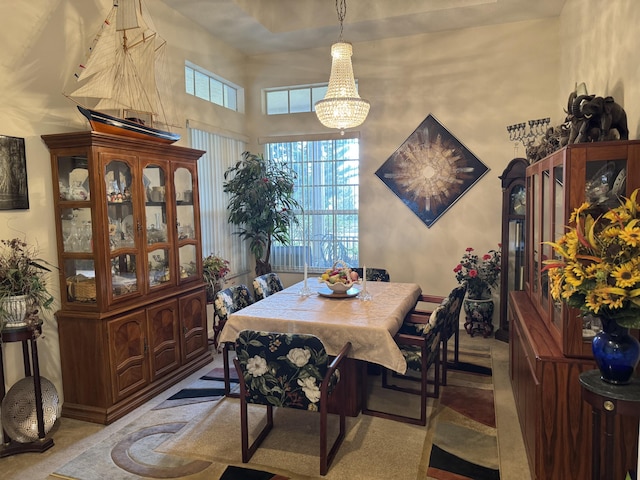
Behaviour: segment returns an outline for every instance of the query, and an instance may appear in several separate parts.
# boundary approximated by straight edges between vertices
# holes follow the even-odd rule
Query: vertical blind
[[[246,244],[234,232],[236,227],[228,222],[227,208],[229,195],[223,192],[224,172],[238,161],[246,149],[246,142],[237,139],[195,128],[188,127],[191,147],[206,151],[199,161],[198,167],[202,243],[203,255],[215,254],[230,261],[231,277],[249,272],[249,258]]]

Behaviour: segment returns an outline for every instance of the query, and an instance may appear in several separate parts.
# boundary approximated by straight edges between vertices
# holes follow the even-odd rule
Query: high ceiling
[[[331,45],[339,39],[339,24],[335,0],[162,0],[167,5],[199,24],[225,42],[250,55],[290,51]],[[344,27],[343,40],[352,43],[441,31],[559,16],[566,0],[348,0]]]

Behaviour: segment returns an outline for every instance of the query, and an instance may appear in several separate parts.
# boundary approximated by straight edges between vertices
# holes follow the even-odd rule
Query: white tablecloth
[[[399,329],[407,313],[414,307],[422,290],[417,284],[405,283],[367,282],[367,290],[372,294],[372,300],[367,302],[354,298],[327,298],[316,294],[321,287],[327,289],[314,278],[308,278],[308,285],[314,293],[307,298],[297,295],[304,282],[298,283],[230,315],[221,333],[220,342],[234,342],[240,331],[245,329],[292,333],[306,333],[316,335],[324,344],[330,355],[336,355],[348,340],[352,343],[351,357],[379,364],[400,373],[406,373],[406,363],[393,338]]]

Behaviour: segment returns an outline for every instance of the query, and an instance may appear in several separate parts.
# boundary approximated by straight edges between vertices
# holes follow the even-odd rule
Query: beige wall
[[[506,125],[553,115],[558,109],[555,94],[559,64],[557,45],[558,19],[440,33],[354,44],[353,62],[361,96],[371,102],[370,115],[361,127],[360,228],[360,264],[388,268],[393,281],[417,282],[426,293],[446,294],[457,284],[452,271],[467,247],[471,246],[483,253],[500,243],[501,188],[498,177],[513,156],[513,145],[509,142]],[[374,173],[418,126],[430,112],[491,170],[429,229]],[[246,103],[251,122],[250,131],[263,135],[328,132],[312,113],[268,118],[261,114],[260,93],[261,88],[301,83],[327,82],[331,65],[329,47],[308,51],[251,58],[248,73],[251,95]],[[343,35],[348,41],[348,28]]]
[[[601,96],[613,96],[616,101],[624,107],[627,114],[631,139],[640,139],[640,90],[637,83],[640,79],[640,63],[638,57],[640,50],[640,36],[637,31],[640,20],[640,10],[635,0],[615,0],[604,2],[597,0],[567,0],[560,23],[560,42],[561,66],[559,77],[559,101],[565,105],[569,94],[576,83],[585,82],[589,93]]]
[[[496,246],[500,237],[501,190],[498,177],[514,154],[505,126],[549,115],[555,125],[563,120],[562,108],[575,81],[585,81],[593,93],[610,94],[623,100],[629,114],[632,138],[638,138],[638,92],[632,85],[640,77],[636,60],[640,38],[632,34],[639,19],[633,0],[569,0],[561,18],[354,44],[354,67],[362,96],[371,102],[371,113],[362,128],[361,213],[362,263],[389,268],[393,280],[418,282],[425,292],[446,294],[456,283],[452,271],[467,245],[483,251]],[[0,62],[0,134],[24,137],[26,142],[31,209],[24,211],[0,211],[0,238],[23,236],[39,245],[44,258],[56,262],[49,155],[39,135],[87,129],[86,122],[61,92],[71,90],[73,66],[81,60],[94,31],[108,12],[109,0],[32,0],[28,2],[0,3],[2,54]],[[298,114],[293,119],[261,116],[261,87],[328,81],[330,66],[329,48],[248,58],[222,43],[157,0],[147,1],[159,31],[169,41],[172,72],[175,76],[175,101],[182,126],[187,118],[250,136],[251,150],[258,151],[258,136],[326,132],[312,114]],[[429,229],[375,176],[375,171],[431,112],[491,170],[443,216]],[[247,117],[184,95],[183,68],[185,58],[247,88]],[[62,395],[56,323],[49,313],[39,351],[43,375],[52,380]],[[8,345],[8,383],[21,377],[18,345]],[[57,279],[52,279],[53,288],[57,291]]]

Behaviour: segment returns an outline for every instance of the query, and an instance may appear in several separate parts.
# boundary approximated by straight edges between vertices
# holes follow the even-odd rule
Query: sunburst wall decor
[[[429,228],[435,222],[484,175],[488,172],[489,168],[472,153],[440,123],[433,115],[429,114],[419,126],[375,173]]]

